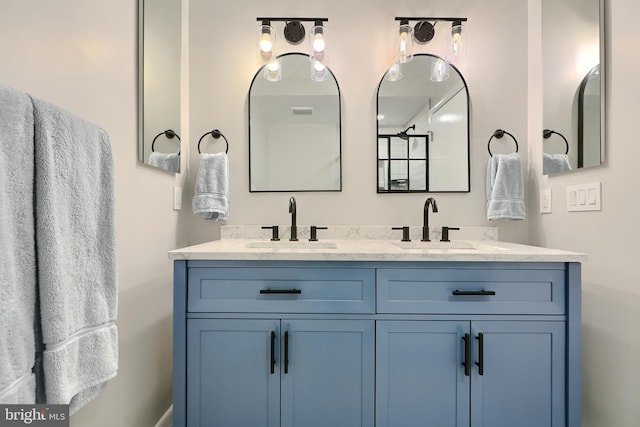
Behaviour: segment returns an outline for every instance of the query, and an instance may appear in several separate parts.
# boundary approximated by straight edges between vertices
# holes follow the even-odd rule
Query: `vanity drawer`
[[[377,313],[452,314],[523,314],[560,315],[565,313],[565,271],[561,269],[463,269],[427,268],[423,269],[377,269]]]
[[[189,268],[187,305],[190,312],[215,312],[226,313],[249,312],[277,313],[375,313],[375,269],[283,268],[279,267],[233,268],[220,268]]]

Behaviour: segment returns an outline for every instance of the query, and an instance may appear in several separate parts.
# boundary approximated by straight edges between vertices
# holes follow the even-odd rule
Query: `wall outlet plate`
[[[183,188],[180,186],[174,186],[173,189],[173,209],[176,210],[181,210],[182,208],[182,196]]]
[[[552,194],[551,189],[543,189],[540,193],[540,213],[552,213]]]

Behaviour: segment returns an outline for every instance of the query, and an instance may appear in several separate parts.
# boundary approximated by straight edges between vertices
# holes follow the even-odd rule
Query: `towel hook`
[[[156,135],[152,141],[152,145],[151,149],[153,153],[155,150],[154,146],[156,141],[161,135],[165,135],[168,139],[171,139],[175,137],[180,141],[181,141],[180,136],[172,130],[168,129]],[[180,151],[179,149],[178,155],[180,155]]]
[[[218,139],[221,137],[225,140],[226,146],[225,154],[226,153],[228,153],[229,145],[227,138],[217,129],[215,129],[211,131],[206,133],[201,136],[198,142],[198,153],[201,153],[200,146],[201,141],[205,138],[204,137],[210,134],[213,138]]]
[[[513,140],[515,144],[516,148],[515,152],[517,153],[519,149],[517,140],[516,139],[512,134],[502,129],[497,129],[493,134],[489,140],[488,143],[488,151],[491,157],[493,155],[490,149],[490,144],[492,140],[494,137],[499,139],[503,137],[506,134],[510,136]]]
[[[554,134],[558,135],[564,140],[566,147],[565,155],[566,154],[568,154],[569,150],[569,145],[567,140],[565,136],[558,132],[554,130],[548,129],[544,129],[543,132],[543,137],[544,139],[548,139]]]

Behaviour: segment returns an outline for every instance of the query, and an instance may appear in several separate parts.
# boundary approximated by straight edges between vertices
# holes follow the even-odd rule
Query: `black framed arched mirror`
[[[323,80],[312,79],[311,62],[308,55],[300,53],[289,53],[278,56],[279,74],[271,81],[265,73],[266,65],[259,70],[253,78],[249,92],[249,175],[251,192],[332,191],[341,191],[341,123],[340,90],[335,76],[328,68]]]
[[[469,94],[465,80],[457,68],[438,56],[429,54],[416,54],[410,62],[397,65],[386,72],[379,84],[377,94],[377,146],[378,178],[377,189],[378,193],[413,192],[470,192],[469,133]]]

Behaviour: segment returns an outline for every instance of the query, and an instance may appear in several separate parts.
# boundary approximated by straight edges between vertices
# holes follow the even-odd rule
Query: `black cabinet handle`
[[[287,330],[284,334],[284,373],[286,374],[288,373],[289,355],[289,334]]]
[[[484,373],[484,338],[483,333],[479,333],[476,338],[478,341],[478,362],[475,363],[478,367],[478,374],[482,376]]]
[[[470,369],[471,355],[470,340],[470,336],[467,332],[462,339],[463,339],[464,343],[464,361],[462,364],[464,367],[465,376],[470,376]]]
[[[495,291],[475,290],[470,291],[454,290],[452,293],[453,296],[495,296],[496,292]]]
[[[275,331],[271,331],[271,338],[270,359],[270,373],[273,374],[275,373],[275,345],[276,335]]]
[[[262,289],[258,292],[261,294],[301,294],[302,292],[301,290],[293,288],[294,289],[274,289],[276,290],[268,289]]]

